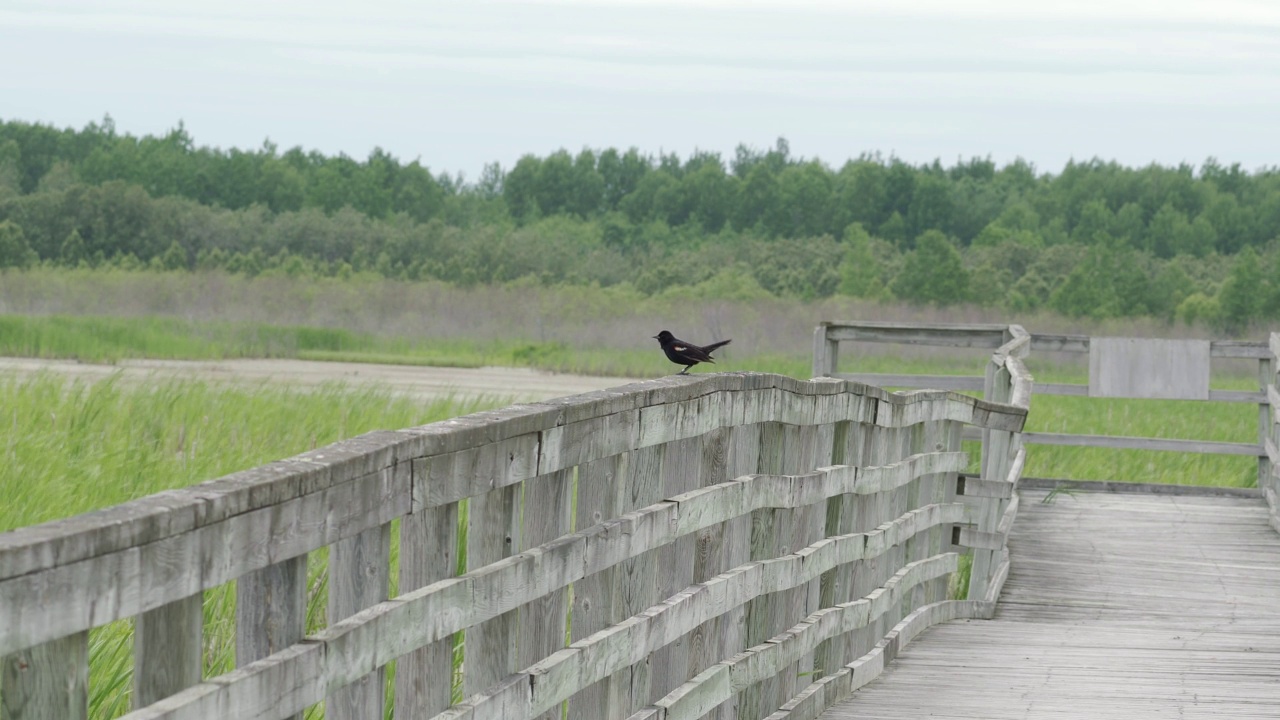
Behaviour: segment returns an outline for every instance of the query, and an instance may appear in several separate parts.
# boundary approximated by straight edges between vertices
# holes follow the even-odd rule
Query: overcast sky
[[[1208,155],[1252,169],[1280,164],[1280,2],[1273,0],[1027,2],[1023,0],[828,2],[793,0],[625,0],[533,1],[311,0],[2,0],[0,9],[0,117],[80,127],[109,113],[122,133],[162,133],[182,120],[200,145],[259,147],[263,140],[363,158],[375,147],[474,179],[487,161],[509,168],[522,153],[637,146],[644,152],[710,150],[729,156],[740,141],[763,148],[785,135],[795,155],[820,158],[834,167],[867,150],[896,155],[915,163],[987,155],[1002,163],[1019,156],[1056,173],[1068,159],[1111,158],[1127,164],[1202,162]]]

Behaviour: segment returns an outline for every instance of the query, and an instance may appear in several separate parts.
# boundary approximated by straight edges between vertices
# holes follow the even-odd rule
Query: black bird
[[[668,359],[673,363],[687,366],[679,374],[688,374],[688,370],[693,366],[701,362],[714,363],[710,353],[721,347],[730,343],[732,339],[717,342],[704,346],[690,344],[676,338],[668,330],[662,330],[658,335],[654,336],[659,342]]]

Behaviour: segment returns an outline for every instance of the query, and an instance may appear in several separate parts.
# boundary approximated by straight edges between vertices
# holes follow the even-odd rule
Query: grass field
[[[466,367],[493,365],[532,367],[560,372],[654,378],[673,372],[651,339],[641,348],[555,341],[436,338],[418,338],[334,328],[271,325],[253,322],[203,321],[164,317],[34,316],[0,316],[0,355],[110,362],[127,357],[202,359],[265,357]],[[1029,431],[1101,434],[1248,442],[1256,437],[1256,407],[1247,404],[1095,399],[1037,395],[1028,424]],[[1256,481],[1255,463],[1248,457],[1192,455],[1168,452],[1090,449],[1038,446],[1029,456],[1026,472],[1030,476],[1215,485],[1250,486]],[[883,354],[878,347],[875,352],[844,355],[841,366],[865,372],[980,375],[986,360],[982,351],[945,353],[906,349],[907,357]],[[734,345],[724,349],[714,370],[753,370],[806,378],[810,372],[809,345],[792,344],[788,353],[768,352],[758,343],[755,352],[743,352]],[[1029,366],[1039,381],[1086,383],[1084,368],[1031,359]],[[1256,389],[1256,378],[1246,364],[1215,374],[1214,387],[1222,389]]]

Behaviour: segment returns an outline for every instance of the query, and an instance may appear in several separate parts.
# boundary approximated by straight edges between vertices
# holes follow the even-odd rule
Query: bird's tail
[[[726,340],[717,342],[703,347],[703,351],[709,354],[714,351],[732,342],[731,338]]]

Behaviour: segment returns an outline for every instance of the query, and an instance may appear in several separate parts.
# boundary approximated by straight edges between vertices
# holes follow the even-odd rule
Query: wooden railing
[[[1259,405],[1259,430],[1257,442],[1226,442],[1201,440],[1038,432],[1023,433],[1023,441],[1028,444],[1168,451],[1249,456],[1258,459],[1258,483],[1261,488],[1267,475],[1264,439],[1269,427],[1269,411],[1274,406],[1266,391],[1273,355],[1266,342],[1227,340],[1169,340],[1030,334],[1030,350],[1035,351],[1089,355],[1089,384],[1036,383],[1036,394],[1106,397],[1191,399]],[[986,379],[979,376],[838,372],[839,342],[890,343],[907,345],[994,349],[1003,344],[1005,326],[986,324],[907,324],[876,322],[822,323],[815,329],[813,376],[849,379],[885,387],[928,388],[968,391],[987,390]],[[1257,360],[1259,389],[1255,391],[1214,390],[1209,387],[1211,358]],[[1154,371],[1142,365],[1153,357],[1163,360]]]
[[[1267,403],[1259,406],[1259,441],[1265,451],[1265,456],[1260,458],[1259,475],[1259,487],[1263,492],[1269,506],[1271,526],[1280,533],[1280,389],[1280,333],[1272,332],[1269,337],[1269,357],[1260,361],[1259,376],[1265,387]]]
[[[751,373],[674,377],[391,432],[376,432],[224,478],[89,514],[0,535],[0,655],[5,656],[0,702],[5,720],[85,718],[88,630],[118,620],[134,618],[134,708],[128,719],[292,718],[322,700],[329,720],[383,718],[389,665],[395,663],[394,712],[397,718],[607,718],[808,718],[873,677],[918,630],[943,619],[989,615],[1007,567],[1005,540],[1015,508],[1030,384],[1020,359],[1029,348],[1025,334],[1014,328],[993,357],[988,380],[994,403],[940,390],[899,394],[840,380],[803,381]],[[217,677],[201,678],[202,592],[235,581],[237,670]],[[328,546],[328,628],[304,637],[307,556]],[[949,600],[946,587],[958,564],[958,546],[975,547],[969,600]],[[960,477],[968,462],[959,442],[965,424],[987,436],[981,477]],[[398,569],[389,562],[392,527],[399,533]],[[399,595],[388,600],[388,577],[399,573]],[[453,653],[456,634],[464,634],[462,663]],[[464,701],[451,702],[457,678]],[[467,571],[455,577],[461,551]]]

